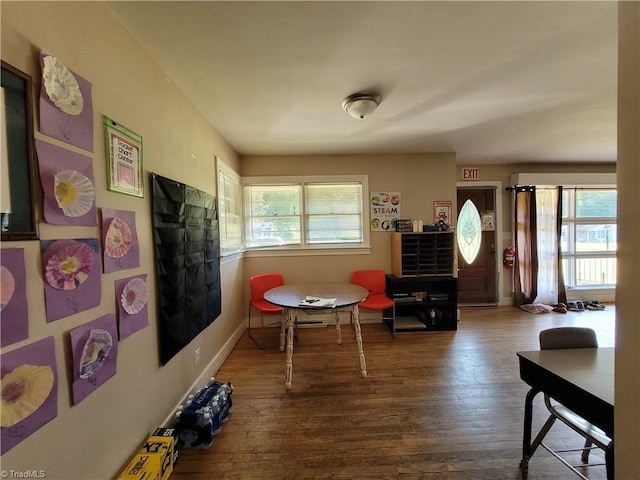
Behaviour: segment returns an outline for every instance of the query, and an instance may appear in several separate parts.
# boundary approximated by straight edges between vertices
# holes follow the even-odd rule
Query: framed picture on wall
[[[492,210],[487,212],[483,212],[482,217],[482,230],[485,231],[494,231],[495,229],[495,214]]]
[[[434,219],[434,223],[441,221],[443,221],[447,224],[451,224],[452,201],[433,201]]]
[[[143,178],[142,174],[143,148],[142,137],[124,126],[106,116],[103,116],[107,169],[108,190],[139,197],[144,197]]]

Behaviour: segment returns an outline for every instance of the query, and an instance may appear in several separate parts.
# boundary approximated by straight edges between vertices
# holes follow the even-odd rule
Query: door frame
[[[495,267],[496,277],[497,304],[500,306],[507,305],[512,305],[513,297],[507,297],[503,295],[504,289],[504,283],[503,266],[501,261],[502,257],[501,251],[512,243],[512,233],[503,231],[503,189],[501,181],[460,181],[456,183],[456,199],[457,197],[457,190],[461,188],[495,188],[495,213],[496,251],[495,259],[496,263]]]

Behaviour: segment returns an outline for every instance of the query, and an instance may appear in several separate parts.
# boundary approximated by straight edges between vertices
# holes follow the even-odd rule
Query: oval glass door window
[[[480,250],[482,235],[482,226],[480,213],[474,203],[469,198],[461,208],[458,218],[457,231],[457,238],[458,248],[463,258],[468,264],[472,264],[476,258]]]

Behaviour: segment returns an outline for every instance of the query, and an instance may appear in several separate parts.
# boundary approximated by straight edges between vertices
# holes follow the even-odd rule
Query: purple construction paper
[[[63,211],[58,205],[54,192],[54,178],[57,172],[64,170],[75,170],[87,177],[92,182],[95,190],[95,185],[92,162],[92,158],[65,149],[40,140],[36,140],[36,147],[41,182],[44,194],[44,215],[47,223],[60,225],[87,226],[97,225],[97,212],[94,198],[93,204],[89,211],[80,217],[71,217],[64,215]]]
[[[116,371],[118,344],[115,314],[108,314],[81,326],[71,331],[70,335],[73,361],[73,379],[72,383],[73,395],[73,404],[76,405],[106,382],[109,379],[115,375]],[[100,367],[94,374],[88,378],[80,378],[80,364],[84,347],[88,340],[93,329],[103,330],[109,333],[112,339],[112,345],[110,350],[104,361]]]
[[[101,295],[101,276],[99,247],[97,239],[79,239],[77,240],[55,240],[41,241],[43,272],[45,272],[48,262],[52,256],[66,246],[79,242],[89,245],[94,251],[92,268],[88,278],[74,289],[70,290],[60,290],[53,287],[49,284],[43,274],[43,282],[45,294],[47,322],[54,321],[100,305]]]
[[[104,273],[107,273],[139,267],[139,247],[135,222],[135,212],[103,208],[101,209],[102,219],[103,262],[104,266]],[[117,217],[125,221],[129,227],[131,234],[131,246],[125,255],[119,258],[114,258],[107,255],[105,246],[106,242],[106,234],[112,220]]]
[[[0,356],[1,373],[2,377],[23,365],[48,366],[53,370],[54,381],[51,391],[44,403],[35,411],[21,421],[10,427],[0,427],[0,454],[4,454],[16,445],[57,416],[58,379],[55,355],[55,345],[53,336],[44,339]]]
[[[140,312],[133,314],[129,314],[124,308],[121,301],[122,292],[127,283],[134,278],[139,278],[147,282],[147,275],[143,274],[128,278],[116,280],[114,284],[115,288],[115,298],[118,309],[119,340],[121,340],[146,327],[149,325],[148,318],[148,311],[147,304]]]
[[[7,269],[14,280],[15,286],[13,294],[5,305],[5,296],[7,292],[2,291],[2,307],[0,315],[0,343],[2,347],[15,343],[28,337],[28,308],[26,290],[26,275],[24,259],[24,248],[2,248],[0,256],[0,264]]]
[[[39,126],[41,133],[71,144],[91,152],[94,152],[93,138],[92,84],[71,70],[77,82],[83,98],[83,111],[78,115],[71,115],[64,112],[51,101],[47,94],[44,81],[42,81],[39,104],[40,119]],[[41,51],[40,60],[41,71],[43,71],[44,57],[50,54]]]

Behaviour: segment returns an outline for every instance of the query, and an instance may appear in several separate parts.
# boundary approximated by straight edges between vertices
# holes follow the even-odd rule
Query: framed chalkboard
[[[0,124],[3,130],[0,134],[1,144],[0,161],[1,165],[0,180],[0,221],[2,241],[31,240],[38,238],[36,218],[36,206],[35,198],[37,181],[35,159],[35,148],[33,130],[33,102],[32,81],[29,75],[2,61],[1,66],[1,100],[0,113],[2,117]]]

